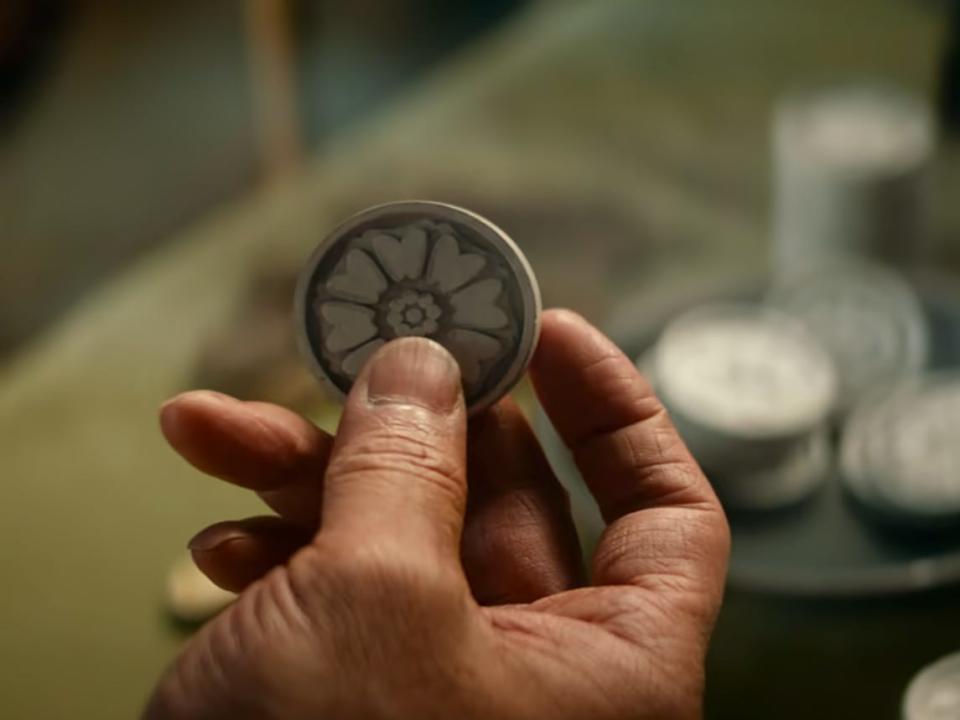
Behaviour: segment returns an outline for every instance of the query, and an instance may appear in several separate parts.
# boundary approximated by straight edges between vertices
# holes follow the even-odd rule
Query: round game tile
[[[526,370],[538,339],[541,305],[538,285],[528,262],[514,242],[494,224],[469,210],[437,202],[409,201],[378,205],[354,215],[333,230],[312,254],[300,278],[296,296],[296,315],[301,345],[311,367],[337,397],[344,398],[369,357],[386,342],[399,337],[419,336],[433,339],[451,352],[460,366],[467,404],[471,414],[488,406],[508,392]]]

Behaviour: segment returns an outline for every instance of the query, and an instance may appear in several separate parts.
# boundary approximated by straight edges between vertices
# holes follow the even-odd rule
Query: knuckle
[[[701,586],[704,579],[699,571],[704,556],[709,550],[699,529],[696,515],[682,511],[659,511],[659,517],[651,516],[638,523],[636,517],[625,516],[609,525],[603,534],[593,559],[594,572],[599,575],[612,578],[617,582],[633,584],[651,577],[666,578],[674,590]]]
[[[173,678],[168,674],[162,680],[149,699],[143,715],[144,720],[166,720],[174,718],[184,718],[195,717],[192,707],[188,705],[183,694],[177,687]]]
[[[335,550],[330,551],[327,561],[327,570],[335,575],[339,581],[351,587],[372,589],[379,595],[390,595],[394,593],[429,592],[441,590],[451,584],[453,577],[439,564],[411,553],[400,552],[394,547],[368,543],[337,543]]]
[[[463,460],[453,456],[438,445],[436,434],[405,423],[392,423],[368,432],[353,442],[333,458],[328,468],[327,477],[336,482],[359,476],[401,475],[414,477],[458,498],[463,494],[464,479]]]
[[[717,555],[716,534],[713,521],[703,512],[680,511],[663,515],[658,522],[651,519],[640,526],[625,517],[608,527],[594,556],[593,567],[595,575],[640,589],[665,602],[669,600],[671,609],[687,621],[687,625],[700,633],[709,633],[721,604],[727,561]]]
[[[638,419],[645,419],[663,412],[663,406],[635,365],[618,352],[612,351],[595,359],[583,369],[584,380],[601,396],[614,399],[617,407],[624,415],[632,416]]]
[[[291,579],[298,587],[298,593],[314,598],[322,606],[314,609],[339,626],[348,626],[359,616],[366,622],[382,623],[395,629],[399,617],[407,627],[421,618],[459,617],[467,593],[463,582],[448,564],[433,562],[428,558],[405,552],[386,544],[345,542],[343,538],[331,535],[324,544],[322,565]]]
[[[230,716],[236,705],[252,703],[252,698],[246,691],[253,686],[247,677],[242,683],[237,676],[234,650],[235,636],[225,637],[227,624],[219,618],[190,640],[185,650],[167,670],[149,701],[143,717],[151,719],[171,718],[204,718],[216,716]],[[244,692],[236,692],[236,686],[245,688]],[[232,614],[229,608],[225,614],[228,618]]]
[[[670,423],[664,410],[650,416],[587,438],[573,449],[575,459],[582,466],[595,468],[600,476],[619,479],[605,483],[606,491],[603,499],[604,511],[608,516],[615,517],[647,507],[681,505],[706,505],[715,501],[705,477]]]

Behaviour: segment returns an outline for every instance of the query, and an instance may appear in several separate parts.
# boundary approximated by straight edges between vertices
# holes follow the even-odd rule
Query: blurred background
[[[344,216],[378,202],[416,197],[453,202],[482,212],[516,239],[533,264],[547,305],[569,305],[603,327],[641,364],[665,325],[686,309],[708,302],[764,303],[780,278],[854,258],[872,269],[843,275],[840,284],[905,298],[884,319],[908,306],[906,323],[922,336],[923,349],[883,377],[888,384],[960,367],[960,150],[960,9],[937,0],[593,0],[409,0],[337,2],[290,0],[119,3],[115,0],[0,0],[0,473],[7,496],[0,505],[0,661],[4,718],[134,717],[159,673],[200,618],[225,602],[179,564],[189,535],[212,521],[259,513],[253,500],[192,472],[164,446],[156,426],[156,407],[172,394],[197,386],[290,405],[332,429],[337,414],[295,352],[289,306],[296,273],[314,245]],[[763,508],[730,506],[735,534],[730,589],[709,661],[708,718],[901,717],[906,684],[923,667],[960,647],[960,465],[939,448],[947,509],[939,533],[894,532],[860,511],[838,478],[848,409],[833,397],[800,440],[829,435],[826,465],[790,501]],[[841,127],[840,152],[820,155],[793,138],[789,117],[816,115],[825,89],[869,88],[882,116],[892,106],[921,137],[905,149],[883,127],[873,144]],[[520,388],[559,472],[570,488],[586,546],[597,533],[593,507],[524,387]],[[872,160],[849,175],[832,156],[881,155],[891,143],[896,169]],[[690,417],[692,442],[710,446],[723,433]],[[814,221],[822,215],[850,246],[831,251],[838,242]],[[884,501],[883,513],[915,519],[900,503]],[[761,473],[783,478],[785,455]],[[803,204],[825,185],[833,188],[818,205]],[[938,413],[960,421],[957,402]]]

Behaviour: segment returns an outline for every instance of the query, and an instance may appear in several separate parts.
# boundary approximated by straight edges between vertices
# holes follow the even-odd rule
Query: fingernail
[[[420,406],[438,413],[449,413],[456,407],[461,393],[459,368],[451,355],[439,344],[423,338],[406,338],[388,343],[372,357],[368,371],[367,392],[368,401],[373,404],[404,404]]]
[[[188,549],[194,551],[210,551],[230,541],[247,537],[246,533],[234,527],[223,524],[218,524],[206,528],[190,539],[187,545]]]
[[[161,404],[160,409],[161,414],[168,412],[185,402],[197,403],[198,402],[207,402],[217,404],[235,404],[239,402],[236,398],[211,390],[195,390],[181,393],[167,400]]]

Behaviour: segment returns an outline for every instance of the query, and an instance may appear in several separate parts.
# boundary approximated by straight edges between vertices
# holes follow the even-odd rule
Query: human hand
[[[237,601],[195,635],[159,683],[146,711],[146,718],[623,718],[695,718],[701,713],[705,651],[722,596],[729,544],[727,522],[711,488],[633,363],[581,317],[561,310],[544,313],[541,340],[530,370],[541,403],[570,449],[608,524],[592,560],[591,583],[586,583],[567,500],[519,409],[507,399],[471,422],[469,434],[456,364],[440,346],[419,338],[390,342],[367,364],[347,400],[336,439],[283,408],[201,392],[175,397],[162,410],[162,429],[173,447],[197,468],[257,492],[280,516],[222,523],[207,528],[190,543],[196,563],[215,583],[241,593]]]

